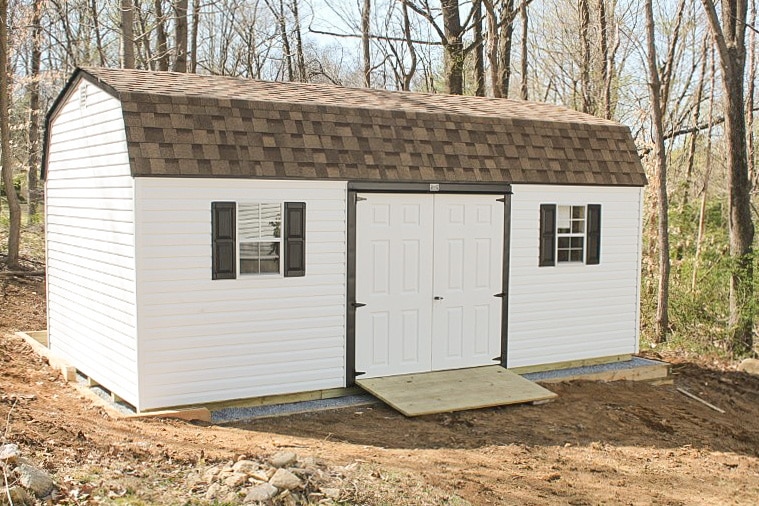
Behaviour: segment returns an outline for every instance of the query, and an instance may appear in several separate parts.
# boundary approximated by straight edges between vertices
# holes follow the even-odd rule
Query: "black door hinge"
[[[354,374],[354,376],[358,376],[366,374],[366,372],[364,371],[355,371]]]
[[[358,308],[366,306],[366,304],[364,303],[356,302],[352,302],[351,305],[354,308]]]
[[[494,294],[494,297],[497,297],[502,298],[506,296],[506,293],[504,292],[500,292],[502,293]]]

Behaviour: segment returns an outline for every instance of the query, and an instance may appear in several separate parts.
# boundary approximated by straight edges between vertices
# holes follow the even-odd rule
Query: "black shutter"
[[[236,278],[236,227],[235,223],[236,215],[236,202],[212,202],[211,206],[212,212],[212,279],[232,279]]]
[[[306,219],[306,204],[302,202],[285,202],[284,245],[284,260],[285,264],[284,277],[290,277],[305,276],[305,241]]]
[[[589,204],[587,207],[587,226],[586,249],[586,264],[600,264],[600,247],[601,225],[601,205],[597,204]]]
[[[555,266],[556,211],[556,204],[541,204],[540,209],[540,231],[539,266]]]

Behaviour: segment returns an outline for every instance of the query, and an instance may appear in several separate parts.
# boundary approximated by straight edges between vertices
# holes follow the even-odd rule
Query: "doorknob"
[[[434,296],[434,300],[443,300],[444,298],[440,296]]]

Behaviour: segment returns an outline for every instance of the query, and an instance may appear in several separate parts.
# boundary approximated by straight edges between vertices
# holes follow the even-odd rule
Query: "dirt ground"
[[[68,385],[18,338],[12,336],[13,331],[44,329],[44,286],[40,281],[0,279],[0,410],[0,443],[16,442],[25,454],[51,472],[65,493],[60,501],[71,504],[206,504],[186,478],[195,467],[237,459],[241,455],[264,458],[286,447],[301,455],[318,458],[339,471],[341,502],[348,504],[668,504],[758,504],[759,494],[759,379],[734,371],[734,365],[673,357],[675,386],[655,386],[639,383],[569,382],[548,387],[560,395],[556,401],[541,405],[496,408],[407,419],[381,404],[371,406],[281,417],[228,426],[218,426],[167,420],[115,420]],[[724,415],[675,391],[677,385],[726,410]]]

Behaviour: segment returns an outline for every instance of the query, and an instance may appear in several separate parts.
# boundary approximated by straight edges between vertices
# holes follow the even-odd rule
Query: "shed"
[[[616,361],[638,351],[642,196],[646,178],[628,127],[554,105],[513,100],[386,91],[137,70],[82,68],[74,73],[47,115],[44,162],[49,342],[52,350],[139,410],[340,388],[354,384],[355,379],[498,364],[508,368],[555,367],[583,361]]]

